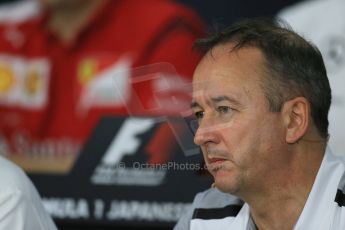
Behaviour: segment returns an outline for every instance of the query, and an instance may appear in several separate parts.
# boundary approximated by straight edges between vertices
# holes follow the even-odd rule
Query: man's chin
[[[234,181],[229,181],[229,178],[227,181],[225,178],[221,178],[217,177],[219,178],[215,178],[214,187],[215,187],[219,190],[225,193],[227,193],[235,195],[238,190],[238,189]]]

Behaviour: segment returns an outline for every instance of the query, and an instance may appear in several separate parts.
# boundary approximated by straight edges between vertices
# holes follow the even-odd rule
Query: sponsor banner
[[[191,205],[191,203],[174,202],[160,202],[152,201],[130,200],[105,200],[101,198],[97,198],[90,200],[83,198],[74,198],[70,197],[62,198],[54,198],[43,198],[43,202],[44,206],[51,216],[56,219],[73,220],[95,220],[118,221],[132,221],[163,222],[169,223],[172,222],[176,222],[182,214],[186,212]]]
[[[116,227],[121,225],[132,226],[157,226],[172,227],[183,213],[188,209],[196,193],[207,189],[212,183],[211,177],[206,173],[201,154],[188,154],[192,151],[197,152],[198,148],[190,144],[193,140],[189,124],[193,123],[186,119],[179,118],[145,117],[107,117],[102,119],[82,150],[75,164],[68,174],[62,175],[50,174],[29,174],[43,198],[44,204],[59,226],[67,226],[72,223],[77,224],[107,225]]]
[[[48,97],[50,74],[50,64],[47,58],[33,58],[27,59],[16,56],[4,55],[0,55],[0,104],[8,106],[36,109],[40,109],[46,106]]]
[[[78,79],[81,90],[79,101],[77,107],[77,112],[86,115],[91,108],[118,107],[123,107],[129,100],[131,90],[130,86],[131,70],[132,60],[128,57],[117,58],[113,57],[112,63],[105,66],[105,61],[98,57],[89,57],[81,60],[78,66]]]

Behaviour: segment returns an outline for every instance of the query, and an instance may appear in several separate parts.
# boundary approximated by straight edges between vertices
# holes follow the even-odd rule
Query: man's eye
[[[221,113],[227,113],[231,112],[232,108],[231,110],[231,107],[227,106],[219,106],[218,108],[217,106],[217,111]]]
[[[204,111],[197,111],[199,112],[195,112],[195,116],[197,119],[201,119],[204,115]]]

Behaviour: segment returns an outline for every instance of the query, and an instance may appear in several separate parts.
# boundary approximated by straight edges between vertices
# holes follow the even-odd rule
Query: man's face
[[[285,143],[285,131],[281,114],[270,112],[268,108],[268,104],[261,86],[264,78],[263,55],[258,49],[250,47],[231,52],[231,44],[215,46],[201,61],[195,71],[193,81],[193,97],[192,108],[199,121],[199,127],[195,135],[195,143],[201,147],[207,167],[214,178],[216,187],[225,192],[239,195],[260,191],[262,186],[268,186],[274,176],[274,172],[285,165],[289,159],[281,151]]]

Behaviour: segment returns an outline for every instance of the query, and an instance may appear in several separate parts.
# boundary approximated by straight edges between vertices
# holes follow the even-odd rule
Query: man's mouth
[[[227,160],[223,158],[209,158],[208,161],[208,168],[210,171],[214,171],[215,172],[222,168],[223,166],[223,162],[224,162]]]
[[[225,159],[221,158],[209,158],[208,161],[210,164],[219,163],[221,163],[225,161]]]

